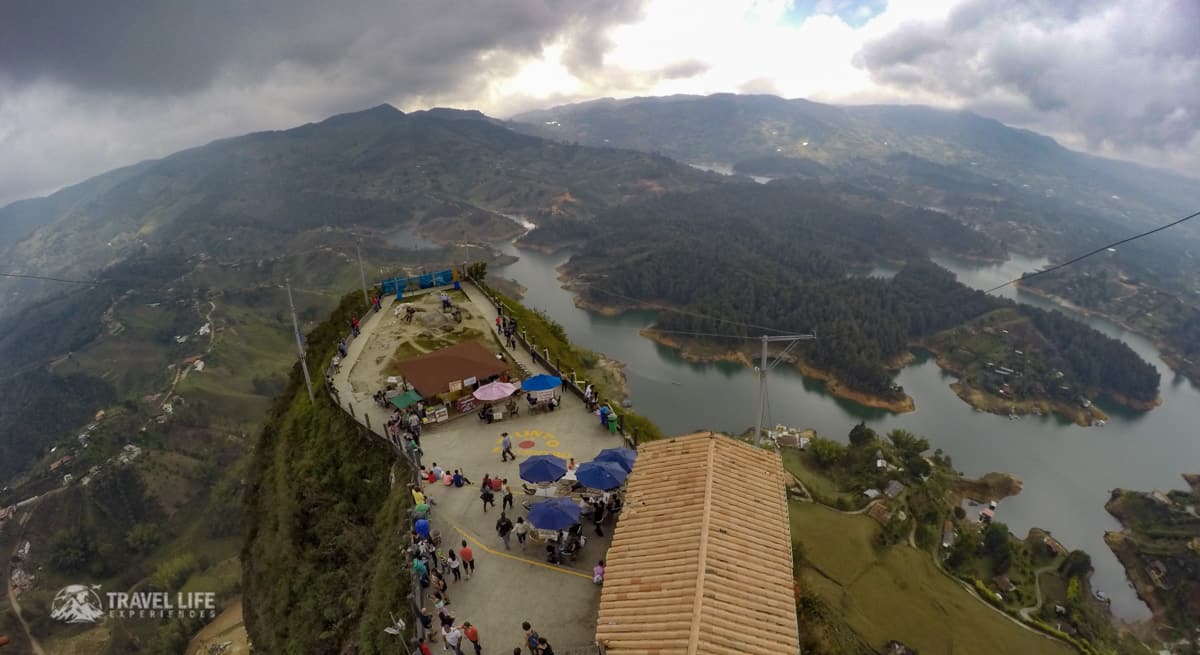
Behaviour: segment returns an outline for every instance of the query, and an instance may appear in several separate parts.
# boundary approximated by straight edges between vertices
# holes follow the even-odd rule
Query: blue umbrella
[[[595,461],[606,461],[618,463],[627,473],[632,471],[637,455],[636,451],[632,449],[623,447],[612,448],[604,449],[595,457]]]
[[[560,378],[546,374],[540,374],[530,377],[523,381],[521,386],[522,390],[529,392],[544,391],[554,389],[562,385],[562,381]]]
[[[528,521],[534,528],[549,530],[562,530],[570,527],[578,523],[581,512],[580,507],[569,497],[556,497],[532,505],[528,512]]]
[[[533,483],[553,482],[563,477],[567,470],[566,462],[561,458],[551,455],[534,455],[519,464],[520,476],[523,480]]]
[[[600,490],[610,490],[620,486],[628,475],[618,462],[607,461],[592,461],[581,464],[576,473],[577,481],[589,488]]]

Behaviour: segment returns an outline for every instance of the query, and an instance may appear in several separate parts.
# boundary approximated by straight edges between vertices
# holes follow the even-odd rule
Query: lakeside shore
[[[830,394],[836,397],[847,399],[868,407],[882,409],[895,413],[911,412],[915,410],[915,401],[906,394],[903,399],[891,399],[883,398],[848,388],[831,373],[812,366],[801,360],[789,357],[786,361],[806,377],[822,381]],[[681,357],[687,361],[699,363],[726,362],[738,362],[750,368],[755,366],[753,359],[754,353],[748,350],[725,350],[717,348],[708,349],[701,345],[683,341],[662,333],[652,328],[645,328],[639,332],[644,337],[678,351]]]
[[[1200,363],[1192,362],[1187,359],[1159,336],[1129,323],[1122,318],[1102,311],[1086,308],[1075,304],[1067,299],[1039,288],[1023,284],[1019,280],[1014,285],[1021,291],[1041,298],[1081,316],[1098,318],[1106,320],[1121,328],[1151,341],[1158,350],[1163,361],[1171,370],[1186,377],[1195,384],[1200,385]],[[1154,403],[1122,402],[1133,409],[1147,410],[1160,405],[1162,401],[1159,397]],[[1120,399],[1114,398],[1118,403]]]

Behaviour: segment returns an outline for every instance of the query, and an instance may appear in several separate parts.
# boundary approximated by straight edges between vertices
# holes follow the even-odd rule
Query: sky
[[[1200,0],[338,0],[112,0],[8,0],[0,5],[0,204],[45,193],[113,168],[249,131],[284,128],[387,102],[405,111],[436,106],[472,107],[502,118],[530,109],[601,97],[726,92],[767,93],[834,103],[915,103],[966,109],[1052,136],[1071,148],[1197,174],[1200,163]]]

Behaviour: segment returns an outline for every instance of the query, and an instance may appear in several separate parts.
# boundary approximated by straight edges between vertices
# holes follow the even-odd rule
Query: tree
[[[161,542],[162,530],[159,525],[148,523],[140,523],[133,526],[125,536],[126,545],[133,551],[139,554],[145,554],[151,551]]]
[[[908,456],[905,460],[905,466],[910,473],[916,477],[923,477],[930,474],[932,468],[927,460],[918,454],[914,454]]]
[[[849,433],[849,441],[851,446],[857,448],[872,444],[878,439],[877,433],[872,429],[866,426],[864,422],[861,422],[854,426]]]
[[[919,437],[907,430],[901,429],[895,429],[888,434],[888,438],[898,450],[907,455],[919,455],[928,450],[930,446],[928,440],[922,437]]]
[[[54,568],[64,573],[76,573],[82,571],[92,560],[95,554],[92,541],[82,529],[77,527],[72,529],[56,531],[50,538],[48,547],[49,561]]]
[[[810,441],[809,450],[813,455],[819,465],[824,468],[828,468],[844,458],[847,452],[847,447],[837,442],[819,437],[815,437]]]
[[[958,520],[962,520],[966,518],[966,513],[965,509],[960,506],[955,506],[953,510],[954,517]]]
[[[1060,572],[1065,576],[1069,578],[1086,576],[1092,569],[1092,564],[1090,556],[1085,551],[1079,550],[1072,550],[1067,556],[1060,566]]]
[[[995,557],[1001,553],[1009,551],[1009,532],[1006,525],[1000,522],[992,522],[983,530],[983,544],[985,552],[989,555]]]

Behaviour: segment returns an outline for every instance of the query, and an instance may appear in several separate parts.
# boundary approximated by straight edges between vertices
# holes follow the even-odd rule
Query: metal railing
[[[521,329],[515,336],[521,348],[529,353],[533,361],[540,364],[563,380],[563,388],[584,400],[588,380],[578,378],[575,370],[562,369],[560,361],[553,361],[549,349],[544,346],[540,352],[536,347],[532,347],[526,330]],[[636,449],[638,438],[632,430],[626,430],[624,414],[619,409],[621,403],[607,402],[600,398],[598,390],[593,387],[595,394],[595,400],[599,406],[607,406],[610,412],[617,417],[617,430],[628,447]],[[501,299],[494,295],[485,287],[480,285],[474,278],[465,277],[491,304],[500,316],[511,316],[513,311]]]

